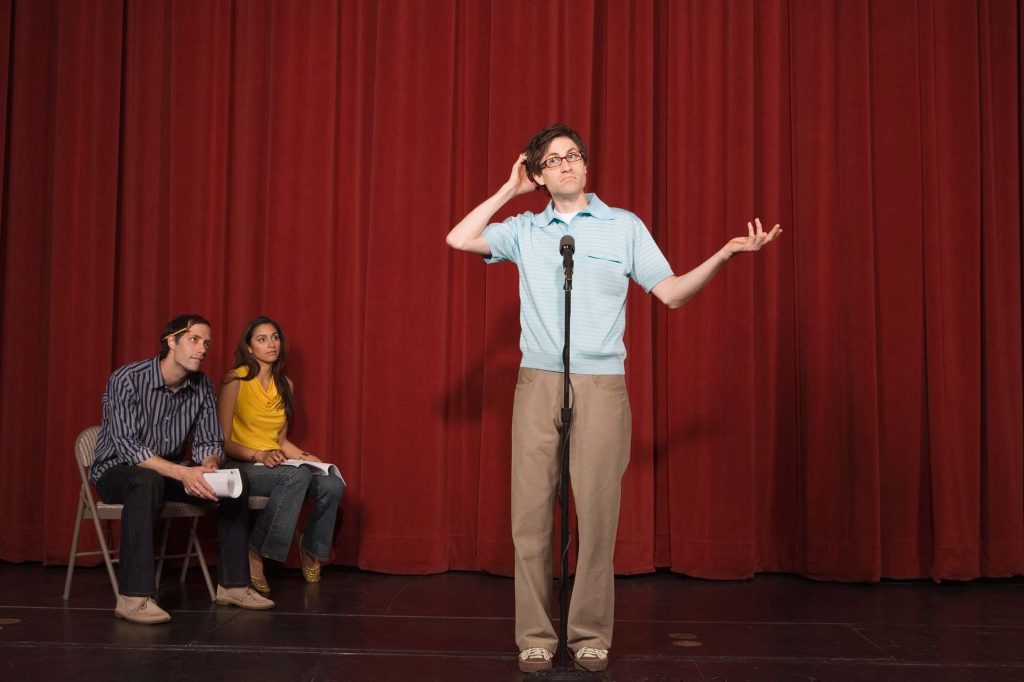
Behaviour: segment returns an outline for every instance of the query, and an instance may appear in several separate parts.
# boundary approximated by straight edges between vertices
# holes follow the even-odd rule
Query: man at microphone
[[[558,123],[536,133],[515,162],[508,181],[453,228],[445,238],[450,248],[482,255],[488,264],[512,260],[518,267],[522,358],[513,407],[511,515],[515,557],[516,642],[520,650],[518,665],[524,673],[548,669],[559,642],[546,608],[550,602],[552,513],[559,469],[564,329],[563,270],[572,259],[573,286],[570,364],[573,400],[572,445],[570,471],[579,531],[578,561],[567,626],[568,644],[577,665],[593,672],[606,669],[612,640],[614,600],[613,554],[619,514],[620,484],[630,454],[631,417],[624,375],[625,348],[623,340],[627,288],[630,278],[671,308],[677,308],[700,290],[735,253],[758,250],[782,233],[778,225],[766,233],[758,220],[748,224],[748,235],[732,239],[704,263],[677,277],[641,220],[631,212],[606,205],[596,194],[584,194],[589,154],[579,133]],[[552,198],[541,213],[526,212],[497,223],[487,223],[511,198],[539,188]]]

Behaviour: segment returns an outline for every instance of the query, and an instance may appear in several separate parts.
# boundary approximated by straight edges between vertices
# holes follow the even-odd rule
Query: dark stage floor
[[[128,624],[112,617],[113,597],[103,568],[77,570],[70,601],[62,602],[63,568],[0,563],[0,680],[225,679],[250,680],[525,680],[516,670],[512,637],[513,581],[469,572],[420,577],[382,575],[328,567],[321,585],[305,586],[297,570],[269,573],[278,607],[266,613],[211,605],[197,569],[182,587],[173,575],[166,577],[159,601],[175,617],[171,624],[147,627]],[[765,575],[743,582],[708,582],[671,574],[618,579],[616,636],[609,671],[593,678],[629,682],[777,680],[865,681],[914,680],[1024,680],[1024,579],[937,585],[926,581],[861,585],[819,583],[791,576]]]

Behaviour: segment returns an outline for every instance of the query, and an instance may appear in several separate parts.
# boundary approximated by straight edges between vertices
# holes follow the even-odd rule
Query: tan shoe
[[[518,657],[518,665],[521,672],[526,673],[534,673],[551,669],[553,654],[545,649],[537,647],[525,649],[521,651]]]
[[[169,614],[156,604],[151,596],[131,596],[119,595],[114,612],[115,616],[137,624],[155,624],[168,622],[172,619]]]
[[[593,672],[598,672],[606,670],[608,666],[608,650],[584,646],[575,652],[575,662],[578,667]]]
[[[273,608],[276,604],[271,600],[263,597],[248,586],[230,587],[218,586],[215,600],[217,604],[224,605],[232,605],[247,609],[262,610]]]

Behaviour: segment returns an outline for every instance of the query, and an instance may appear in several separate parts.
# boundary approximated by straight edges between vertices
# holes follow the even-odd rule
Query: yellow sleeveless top
[[[260,450],[275,450],[280,448],[279,436],[286,423],[284,406],[272,377],[268,388],[264,389],[258,378],[248,381],[239,381],[239,391],[232,420],[232,439],[243,446]],[[248,375],[248,368],[244,365],[234,369],[238,376],[242,379]]]

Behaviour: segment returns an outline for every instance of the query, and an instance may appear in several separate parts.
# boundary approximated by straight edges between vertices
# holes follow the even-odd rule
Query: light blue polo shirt
[[[642,221],[631,212],[607,206],[594,194],[587,194],[588,206],[577,213],[568,226],[555,215],[552,201],[541,214],[527,212],[487,226],[483,233],[491,252],[487,264],[511,260],[519,267],[519,278],[522,367],[561,372],[564,318],[564,278],[559,243],[564,234],[575,238],[574,272],[572,298],[570,371],[579,374],[608,375],[624,374],[625,347],[623,340],[628,279],[633,279],[647,292],[674,273]]]

